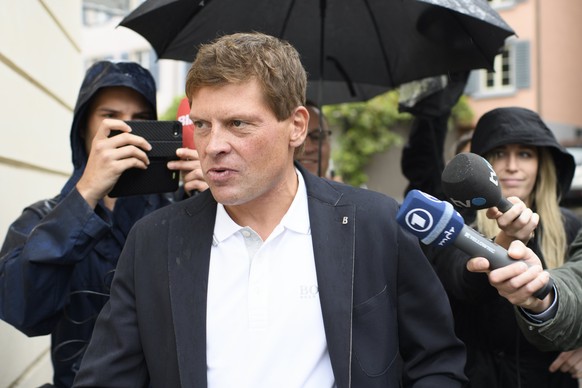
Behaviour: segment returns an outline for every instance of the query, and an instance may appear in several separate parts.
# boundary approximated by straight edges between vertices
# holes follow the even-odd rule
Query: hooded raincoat
[[[578,387],[578,381],[566,373],[549,373],[548,368],[560,352],[543,352],[527,341],[518,327],[514,306],[504,298],[489,284],[486,274],[468,272],[465,265],[470,256],[453,247],[443,249],[430,248],[426,250],[449,295],[454,314],[457,334],[467,345],[468,357],[466,371],[471,388],[516,388],[553,388]],[[551,131],[535,112],[521,108],[498,108],[487,113],[479,120],[472,139],[471,151],[482,156],[497,147],[508,144],[522,144],[549,148],[556,166],[558,193],[563,195],[569,188],[574,174],[575,164],[573,157],[558,143]],[[573,241],[582,224],[575,214],[567,209],[561,208],[568,245]],[[544,261],[536,238],[529,240],[528,246]],[[543,228],[543,219],[537,229]],[[535,203],[531,206],[535,212]]]
[[[113,213],[100,203],[94,210],[83,199],[75,187],[84,170],[88,158],[82,138],[89,106],[96,93],[103,88],[118,86],[128,87],[143,95],[156,113],[156,94],[155,83],[150,73],[135,63],[97,62],[87,72],[79,93],[70,134],[74,172],[59,194],[53,198],[39,201],[25,208],[20,216],[10,227],[0,252],[0,318],[29,336],[51,335],[52,361],[54,369],[54,385],[58,387],[70,387],[93,330],[95,319],[108,298],[110,282],[127,235],[134,223],[145,215],[168,204],[171,200],[164,195],[153,195],[118,198]]]

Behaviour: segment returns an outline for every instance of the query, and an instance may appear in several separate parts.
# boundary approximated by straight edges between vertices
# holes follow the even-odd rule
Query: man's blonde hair
[[[251,33],[239,33],[223,36],[208,44],[202,45],[187,75],[185,93],[190,101],[193,93],[201,87],[245,82],[254,79],[258,81],[264,92],[265,101],[280,121],[289,118],[296,107],[303,105],[306,97],[307,77],[299,55],[295,48],[287,42],[265,34],[255,32]]]

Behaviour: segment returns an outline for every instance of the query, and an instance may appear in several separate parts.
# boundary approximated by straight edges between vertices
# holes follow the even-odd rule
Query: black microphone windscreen
[[[457,206],[466,208],[481,209],[496,206],[499,204],[502,198],[501,191],[497,177],[493,169],[486,159],[474,153],[459,153],[446,165],[441,177],[443,190],[450,201]]]

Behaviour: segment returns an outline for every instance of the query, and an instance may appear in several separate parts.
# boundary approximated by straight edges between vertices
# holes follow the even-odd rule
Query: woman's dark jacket
[[[470,388],[523,387],[538,387],[549,388],[578,387],[578,382],[565,372],[549,373],[548,368],[560,352],[542,352],[529,343],[522,334],[517,324],[514,307],[489,284],[486,274],[467,272],[466,265],[468,255],[451,246],[445,249],[425,247],[427,255],[432,262],[449,295],[454,314],[457,334],[467,345],[468,356],[466,372],[470,380]],[[549,148],[557,167],[559,192],[563,193],[569,189],[575,166],[573,158],[559,145],[551,132],[536,113],[520,108],[500,108],[485,114],[479,121],[472,140],[472,152],[483,155],[494,148],[506,144],[519,143]],[[568,245],[573,241],[582,224],[577,216],[567,209],[561,208]],[[527,245],[544,261],[538,245],[538,237],[543,224],[542,219],[534,237]]]

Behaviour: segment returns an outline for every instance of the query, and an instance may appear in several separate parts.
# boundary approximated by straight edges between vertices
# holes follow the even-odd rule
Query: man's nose
[[[214,126],[208,135],[206,146],[206,152],[210,154],[217,155],[221,153],[226,152],[230,149],[230,144],[228,138],[228,131]]]

